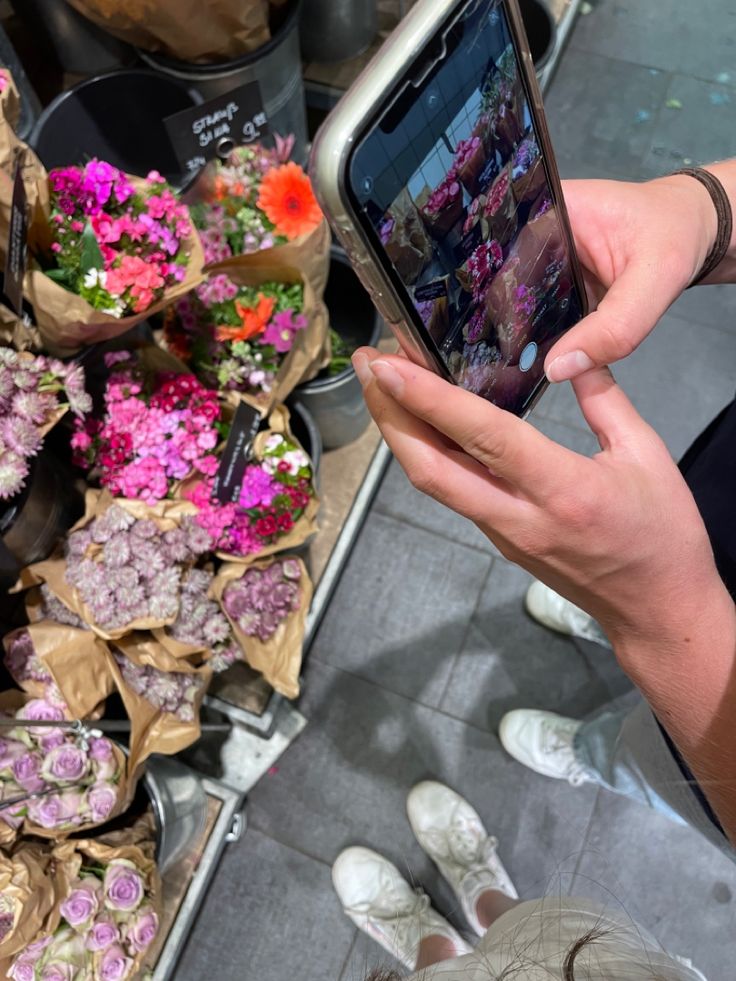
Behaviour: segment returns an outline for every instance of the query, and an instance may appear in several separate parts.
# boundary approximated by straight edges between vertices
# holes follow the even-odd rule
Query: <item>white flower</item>
[[[100,269],[92,268],[89,269],[84,278],[84,287],[91,289],[100,286],[104,289],[106,282],[106,272]]]
[[[274,433],[269,436],[265,442],[265,452],[271,452],[278,449],[284,441],[283,437],[279,434]]]
[[[297,475],[301,468],[309,466],[309,459],[303,451],[297,449],[286,453],[282,459],[288,463],[290,468],[289,473],[293,475]]]

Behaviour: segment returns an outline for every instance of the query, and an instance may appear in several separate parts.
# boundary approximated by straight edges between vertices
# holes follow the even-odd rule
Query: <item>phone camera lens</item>
[[[361,190],[365,196],[369,196],[371,194],[374,185],[373,180],[370,176],[365,176],[361,183]]]

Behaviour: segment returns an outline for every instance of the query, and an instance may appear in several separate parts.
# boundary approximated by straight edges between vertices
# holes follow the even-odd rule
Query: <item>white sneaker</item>
[[[431,907],[429,897],[420,890],[413,890],[393,864],[371,849],[351,846],[339,855],[332,868],[333,884],[347,916],[362,930],[376,941],[411,971],[415,970],[421,941],[432,934],[447,937],[452,943],[458,956],[470,952],[471,948],[445,919]]]
[[[527,590],[525,601],[526,610],[532,617],[547,628],[563,634],[588,640],[610,649],[611,645],[597,621],[584,611],[536,579]]]
[[[518,894],[507,872],[496,854],[497,842],[495,838],[489,837],[478,814],[464,798],[443,784],[426,780],[414,787],[407,798],[407,812],[412,829],[420,845],[435,863],[456,894],[466,918],[476,933],[482,936],[487,930],[479,922],[476,909],[477,900],[483,892],[490,889],[499,890],[514,899],[518,898]]]
[[[593,774],[576,759],[573,744],[574,738],[582,723],[576,720],[565,718],[550,712],[520,709],[509,712],[502,718],[499,731],[500,741],[509,754],[525,766],[544,776],[567,780],[571,785],[575,786],[594,781]]]

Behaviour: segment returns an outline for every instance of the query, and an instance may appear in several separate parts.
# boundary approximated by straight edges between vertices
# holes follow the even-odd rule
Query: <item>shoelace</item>
[[[587,769],[575,759],[574,751],[572,743],[574,734],[577,724],[569,725],[565,723],[552,723],[547,720],[542,720],[541,724],[542,736],[542,750],[545,754],[553,756],[563,753],[570,758],[567,762],[565,775],[569,783],[573,786],[579,786],[587,781]]]
[[[361,903],[351,907],[345,907],[345,912],[360,917],[365,917],[364,929],[387,940],[391,948],[403,959],[409,960],[416,959],[426,913],[430,906],[430,899],[420,888],[413,891],[411,900],[407,901],[408,896],[400,896],[388,885],[382,892],[382,896],[391,902],[393,896],[396,901],[396,908],[390,912],[382,913],[376,910],[370,902]]]

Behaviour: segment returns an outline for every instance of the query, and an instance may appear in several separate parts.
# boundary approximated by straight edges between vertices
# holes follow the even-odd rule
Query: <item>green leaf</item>
[[[57,282],[67,283],[70,277],[70,270],[57,268],[48,270],[45,273],[49,278]]]
[[[81,268],[84,275],[92,269],[104,269],[104,260],[95,234],[89,221],[86,225],[81,237]]]

